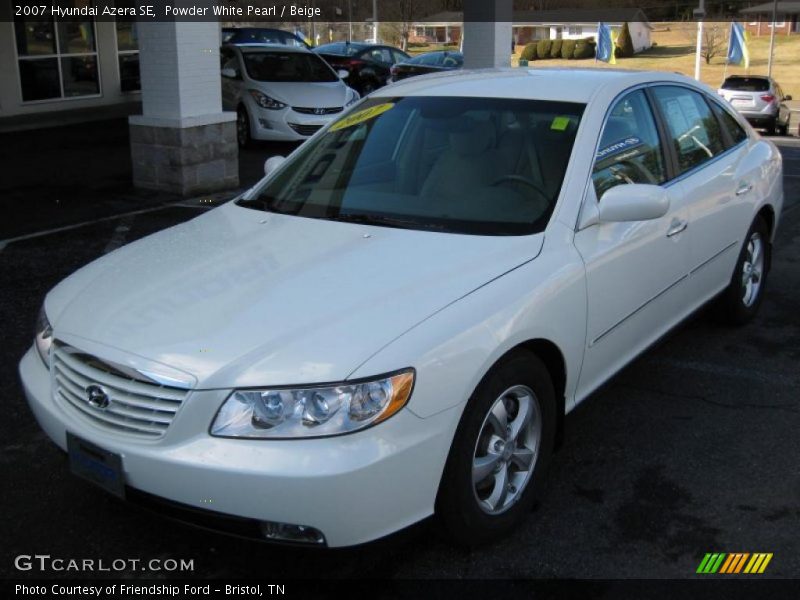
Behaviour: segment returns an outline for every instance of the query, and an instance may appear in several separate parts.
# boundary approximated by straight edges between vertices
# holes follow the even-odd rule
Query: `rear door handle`
[[[750,192],[753,188],[753,184],[744,182],[739,184],[739,186],[735,192],[736,196],[741,196],[746,194]]]
[[[688,221],[676,219],[673,220],[667,233],[667,237],[672,237],[682,232],[687,229],[688,225]]]

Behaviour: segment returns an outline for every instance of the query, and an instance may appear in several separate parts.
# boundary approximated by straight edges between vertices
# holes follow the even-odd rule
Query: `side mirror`
[[[641,221],[659,218],[666,214],[670,204],[668,194],[661,186],[646,184],[622,184],[614,187],[605,192],[600,200],[598,209],[600,222],[618,222]]]
[[[221,71],[221,75],[226,78],[235,79],[239,78],[239,74],[236,69],[230,68],[223,68]]]
[[[790,95],[786,95],[784,98],[785,101],[790,101],[792,100],[792,96]]]
[[[287,159],[283,156],[279,155],[277,156],[273,156],[266,160],[264,166],[264,174],[269,175],[283,163]]]
[[[343,69],[339,69],[338,71],[337,69],[337,75],[338,75],[340,79],[345,79],[349,77],[349,73],[348,71]]]

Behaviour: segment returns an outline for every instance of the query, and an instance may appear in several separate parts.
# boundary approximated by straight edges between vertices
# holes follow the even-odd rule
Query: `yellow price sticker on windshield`
[[[551,130],[564,131],[566,130],[570,123],[570,118],[566,116],[558,116],[553,119],[551,126]]]
[[[334,123],[329,129],[329,131],[336,131],[353,126],[376,117],[394,107],[394,103],[382,103],[356,112]]]

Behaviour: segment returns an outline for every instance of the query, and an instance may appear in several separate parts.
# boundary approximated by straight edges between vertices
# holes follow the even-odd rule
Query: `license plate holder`
[[[122,459],[120,455],[106,450],[73,434],[67,432],[67,442],[70,470],[74,474],[93,483],[110,493],[121,498],[125,498],[125,487],[124,474],[122,466]]]

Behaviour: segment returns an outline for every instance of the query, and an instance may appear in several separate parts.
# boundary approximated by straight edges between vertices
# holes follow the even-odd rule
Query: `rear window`
[[[316,51],[325,54],[329,54],[347,56],[352,56],[358,53],[363,47],[362,45],[339,43],[334,43],[330,44],[326,44],[315,48]]]
[[[725,80],[722,87],[723,89],[740,91],[757,92],[764,92],[769,90],[769,81],[763,78],[747,77],[732,77]]]

